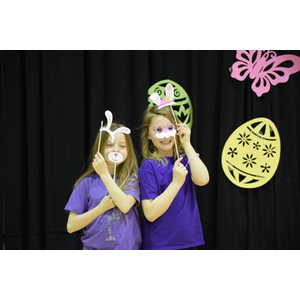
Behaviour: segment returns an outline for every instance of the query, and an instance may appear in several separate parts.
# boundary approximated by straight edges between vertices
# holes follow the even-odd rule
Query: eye
[[[112,147],[114,145],[111,143],[109,143],[105,146],[108,147]]]
[[[124,145],[120,145],[120,148],[125,149],[126,147],[126,145],[122,144]]]
[[[163,127],[161,126],[157,126],[156,128],[156,132],[159,133],[161,133],[163,131]]]
[[[168,130],[171,131],[175,128],[173,124],[169,124],[168,126]]]

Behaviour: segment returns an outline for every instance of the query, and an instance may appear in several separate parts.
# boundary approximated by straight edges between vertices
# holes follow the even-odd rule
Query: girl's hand
[[[116,206],[111,197],[109,196],[111,195],[108,195],[104,197],[101,201],[99,205],[100,205],[104,206],[106,211],[111,209],[115,207]]]
[[[104,175],[109,172],[108,171],[107,165],[103,157],[100,152],[97,152],[95,156],[92,164],[94,169],[97,173],[100,176]]]
[[[184,184],[186,176],[188,173],[188,172],[185,166],[180,162],[183,158],[181,157],[175,161],[173,169],[173,182],[178,184],[181,186]]]
[[[187,124],[178,124],[177,127],[177,134],[180,138],[180,140],[182,144],[183,147],[185,147],[185,145],[190,144],[191,131]]]

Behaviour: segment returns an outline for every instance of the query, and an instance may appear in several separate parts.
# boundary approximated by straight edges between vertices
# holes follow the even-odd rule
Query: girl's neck
[[[173,157],[174,155],[173,150],[169,151],[163,151],[161,153],[161,151],[157,153],[162,157]]]
[[[107,164],[108,171],[110,175],[114,175],[114,171],[115,165],[113,164]]]

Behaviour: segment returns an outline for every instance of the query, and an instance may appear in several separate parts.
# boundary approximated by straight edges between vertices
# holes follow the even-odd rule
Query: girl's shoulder
[[[141,171],[148,170],[159,169],[167,167],[172,165],[172,161],[167,158],[163,158],[159,160],[158,159],[150,158],[146,158],[141,165],[139,170]]]
[[[87,182],[88,182],[95,179],[95,178],[99,177],[97,173],[95,172],[93,172],[89,174],[84,178],[82,179],[85,180]]]
[[[177,158],[171,157],[165,157],[160,160],[157,160],[153,158],[148,158],[144,160],[140,167],[140,171],[141,170],[152,168],[160,168],[169,167],[173,166]],[[181,163],[185,165],[187,164],[188,160],[187,155],[186,157],[185,153],[180,153],[180,157],[182,157]]]
[[[76,186],[76,187],[80,187],[84,186],[87,187],[91,185],[92,181],[96,179],[98,175],[94,172],[91,173],[82,179],[81,180]]]
[[[156,166],[154,165],[158,165],[159,162],[152,158],[148,158],[144,160],[141,165],[139,169],[139,171],[144,170],[146,170],[150,168],[151,169]]]

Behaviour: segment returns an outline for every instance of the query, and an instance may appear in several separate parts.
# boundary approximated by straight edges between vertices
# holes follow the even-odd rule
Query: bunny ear
[[[113,118],[113,116],[111,112],[112,111],[106,110],[105,113],[105,115],[107,119],[107,124],[106,128],[109,129],[111,126]]]
[[[119,128],[114,131],[113,132],[114,135],[118,133],[130,134],[131,132],[131,130],[129,128],[125,127],[121,127]]]
[[[161,101],[161,99],[158,94],[159,93],[154,92],[156,93],[151,94],[150,99],[157,105],[159,105]]]
[[[171,100],[173,100],[174,94],[174,90],[172,84],[168,83],[166,86],[165,90],[166,94],[166,98],[167,97]]]
[[[99,131],[100,129],[100,132],[103,127],[103,121],[101,121],[101,125]]]

